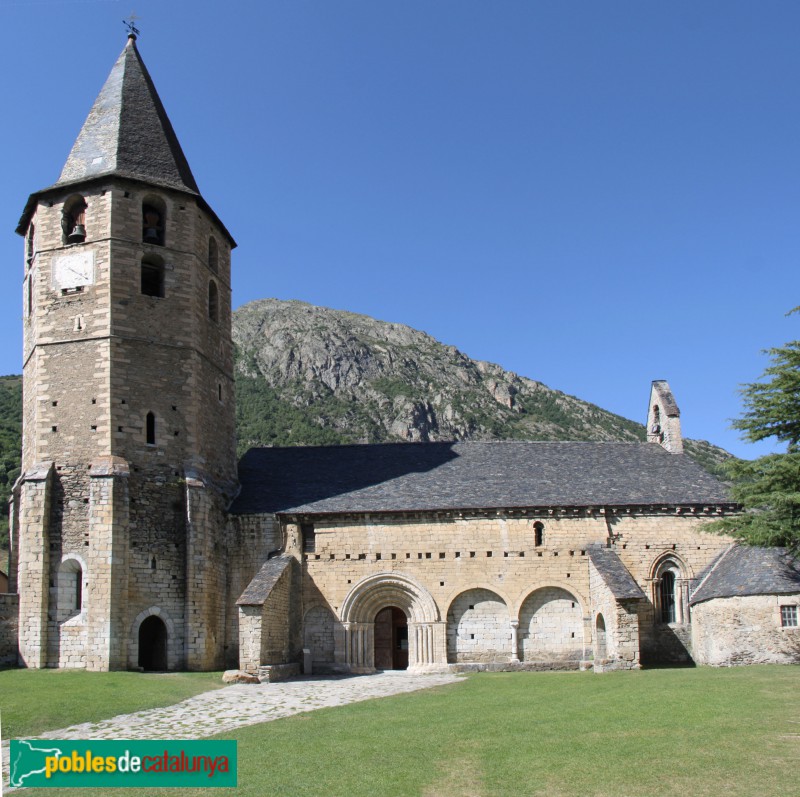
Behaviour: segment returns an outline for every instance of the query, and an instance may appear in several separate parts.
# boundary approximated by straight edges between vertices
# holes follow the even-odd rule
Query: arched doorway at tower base
[[[138,637],[139,643],[138,666],[144,671],[164,671],[168,669],[167,660],[167,629],[163,621],[157,615],[151,615],[140,624]]]

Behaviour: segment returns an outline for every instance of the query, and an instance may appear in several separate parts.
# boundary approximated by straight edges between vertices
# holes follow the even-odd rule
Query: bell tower
[[[16,232],[25,238],[24,278],[23,447],[22,475],[15,488],[12,516],[12,553],[20,596],[20,663],[30,667],[85,667],[89,669],[209,669],[222,666],[225,623],[225,510],[236,490],[235,421],[231,327],[230,253],[236,242],[202,196],[131,33],[79,134],[57,183],[30,196]]]
[[[683,443],[680,420],[680,412],[669,385],[665,380],[653,380],[651,387],[646,428],[647,432],[647,441],[657,443],[671,453],[678,454],[683,453]]]

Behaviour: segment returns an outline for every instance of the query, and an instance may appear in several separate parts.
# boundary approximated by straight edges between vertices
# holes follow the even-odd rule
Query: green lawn
[[[255,797],[444,797],[512,795],[559,797],[639,797],[650,794],[701,797],[789,797],[800,794],[800,667],[754,667],[719,670],[707,668],[653,670],[629,673],[521,673],[479,674],[452,686],[313,712],[224,734],[239,741],[239,788],[235,793]],[[147,793],[164,797],[221,793],[220,789],[192,790],[169,789]],[[70,790],[45,789],[20,792],[33,797],[75,796]],[[142,796],[142,789],[113,791],[119,795]]]
[[[177,703],[196,694],[223,686],[220,673],[180,673],[158,674],[125,672],[88,673],[83,670],[45,670],[14,669],[0,671],[0,716],[3,738],[31,736],[50,730],[84,722],[94,722],[120,714]]]

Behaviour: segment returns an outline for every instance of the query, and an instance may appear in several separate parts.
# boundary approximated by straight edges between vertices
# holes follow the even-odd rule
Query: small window
[[[83,243],[86,238],[85,214],[87,208],[87,204],[84,198],[78,195],[69,199],[64,205],[62,213],[61,225],[62,227],[62,244],[68,244]]]
[[[676,583],[675,574],[671,571],[665,571],[661,577],[659,588],[661,619],[662,623],[676,623],[676,597],[675,593]]]
[[[160,246],[164,246],[165,215],[165,209],[162,203],[155,199],[151,199],[142,204],[142,241],[146,243]]]
[[[152,256],[146,256],[142,259],[141,270],[141,294],[149,296],[163,298],[165,294],[164,289],[164,268],[163,264],[159,258]]]
[[[798,607],[795,605],[784,605],[780,607],[781,611],[781,627],[798,627]]]
[[[29,267],[32,262],[35,250],[35,228],[32,223],[29,228],[26,240],[26,261]]]
[[[315,542],[315,528],[313,524],[301,524],[301,532],[303,544],[303,551],[306,553],[313,553],[316,551]]]
[[[32,283],[33,275],[30,273],[26,281],[26,317],[30,317],[32,313],[33,307],[33,298]]]
[[[219,312],[219,305],[218,290],[215,281],[211,280],[208,286],[208,318],[214,322],[218,322]]]
[[[146,417],[146,441],[148,445],[155,445],[156,440],[155,437],[155,417],[153,413],[149,412]]]
[[[81,612],[83,605],[83,572],[80,562],[71,558],[63,561],[59,567],[56,579],[57,593],[57,619],[62,622]]]
[[[209,239],[208,260],[209,267],[214,273],[218,273],[218,244],[213,236]]]
[[[544,523],[536,521],[533,526],[534,532],[534,544],[536,547],[540,547],[544,545]]]

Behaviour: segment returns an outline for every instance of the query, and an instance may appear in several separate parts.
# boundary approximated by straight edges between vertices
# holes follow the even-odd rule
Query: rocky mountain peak
[[[644,426],[488,362],[473,360],[462,352],[404,324],[384,322],[363,315],[292,301],[265,298],[240,307],[234,312],[233,335],[237,351],[237,379],[240,450],[256,445],[277,445],[364,442],[517,439],[528,440],[588,440],[637,441],[645,439]],[[709,444],[689,441],[688,452],[707,464],[722,461],[728,454]]]

